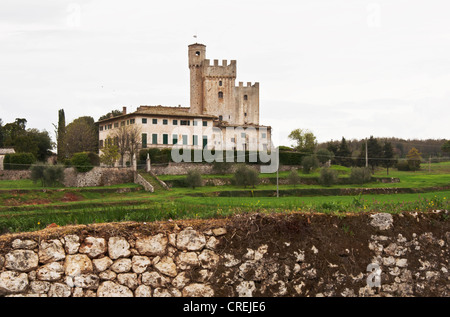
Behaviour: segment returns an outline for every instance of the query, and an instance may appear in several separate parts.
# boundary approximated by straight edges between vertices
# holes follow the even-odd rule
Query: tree
[[[345,138],[343,136],[342,139],[339,145],[338,144],[337,152],[335,152],[335,160],[338,165],[349,167],[353,165],[352,153]]]
[[[112,110],[112,111],[106,114],[101,116],[98,121],[99,121],[115,117],[119,116],[123,114],[123,111],[119,110]]]
[[[330,160],[332,160],[335,154],[327,149],[321,148],[316,151],[316,154],[315,154],[320,163],[324,164]]]
[[[122,126],[113,130],[109,137],[113,140],[113,142],[118,148],[120,159],[120,165],[124,167],[124,159],[126,154],[128,154],[131,162],[135,154],[137,158],[139,148],[141,143],[140,140],[141,135],[140,129],[136,126],[129,125],[127,126]]]
[[[251,186],[254,188],[259,182],[259,173],[254,169],[244,164],[238,166],[235,172],[234,176],[234,180],[236,184],[237,185],[247,187],[247,186]]]
[[[102,149],[102,153],[100,156],[100,162],[108,166],[112,167],[115,163],[120,157],[118,146],[114,144],[113,143],[111,139],[107,139],[106,141],[105,139],[105,145]]]
[[[128,150],[130,158],[130,162],[132,162],[134,158],[135,159],[137,160],[138,151],[140,146],[141,146],[141,129],[137,127],[139,126],[134,125],[130,125],[128,128],[128,135],[129,139],[128,146]]]
[[[21,135],[26,133],[26,126],[27,120],[23,118],[16,118],[15,122],[5,124],[3,128],[4,138],[3,143],[4,141],[4,146],[7,146],[14,147],[16,143],[16,138]]]
[[[38,161],[45,161],[51,154],[51,150],[54,145],[52,141],[48,132],[44,130],[45,131],[40,131],[36,129],[28,129],[23,133],[16,137],[14,147],[16,152],[21,153],[31,153],[35,156]]]
[[[351,170],[350,181],[355,184],[359,184],[361,185],[371,180],[371,173],[369,168],[363,167],[353,167]]]
[[[388,176],[389,174],[389,168],[394,166],[396,162],[394,159],[394,151],[391,143],[389,142],[385,142],[382,151],[382,158],[383,156],[382,166],[386,168],[387,174]]]
[[[442,146],[441,148],[442,152],[447,153],[445,154],[450,155],[450,140],[447,140]]]
[[[370,136],[370,137],[367,141],[367,149],[368,165],[371,166],[372,172],[373,174],[375,171],[375,167],[379,165],[380,165],[381,159],[383,158],[382,149],[381,145],[379,144],[377,139],[372,136]],[[361,152],[359,156],[358,157],[359,166],[365,166],[366,160],[366,146],[365,141],[361,146]]]
[[[412,147],[408,153],[407,156],[407,160],[410,170],[416,171],[416,170],[420,169],[421,159],[422,161],[421,153],[414,147]]]
[[[317,141],[316,138],[312,132],[308,130],[304,129],[296,129],[291,132],[288,137],[292,140],[296,142],[296,145],[293,145],[293,146],[297,152],[298,151],[304,153],[310,154],[314,153],[314,151],[317,145]]]
[[[62,166],[54,165],[49,165],[40,163],[34,165],[30,167],[31,173],[31,178],[34,183],[40,181],[42,186],[54,186],[64,181],[64,169]]]
[[[72,157],[73,154],[83,152],[98,152],[98,132],[93,118],[88,116],[83,116],[85,117],[80,117],[72,121],[66,128],[65,136],[64,141],[65,148],[64,152],[66,153],[67,157]]]
[[[4,133],[3,122],[1,118],[0,119],[0,148],[4,147],[3,146],[4,140]]]
[[[319,167],[319,162],[316,156],[314,155],[310,155],[305,157],[304,157],[302,161],[302,167],[303,173],[308,174],[315,169]]]
[[[193,188],[194,189],[203,185],[201,175],[199,171],[197,170],[189,170],[185,180],[185,182],[188,186]]]
[[[72,166],[78,171],[76,172],[84,173],[89,171],[93,169],[93,165],[88,153],[86,152],[79,152],[81,153],[76,153],[72,156],[71,161]]]
[[[319,182],[321,185],[329,187],[330,186],[336,183],[337,179],[338,179],[337,172],[327,167],[323,167],[321,170],[319,178]]]
[[[67,159],[65,142],[66,132],[66,126],[64,109],[60,109],[58,113],[58,117],[57,136],[56,134],[57,142],[57,151],[58,161],[63,161]]]
[[[301,178],[298,173],[298,170],[294,169],[292,169],[287,178],[288,178],[288,180],[289,184],[294,185],[294,187],[299,184],[300,184],[301,180]]]

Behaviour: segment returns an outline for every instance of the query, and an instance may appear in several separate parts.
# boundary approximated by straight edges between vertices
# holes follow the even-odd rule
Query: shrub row
[[[36,159],[33,154],[29,153],[14,153],[12,154],[6,154],[4,160],[4,169],[7,170],[28,170],[32,164],[36,163]]]

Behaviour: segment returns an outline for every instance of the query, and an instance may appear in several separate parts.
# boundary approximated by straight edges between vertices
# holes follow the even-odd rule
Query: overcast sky
[[[364,0],[240,1],[191,0],[187,1],[111,0],[0,0],[0,118],[6,123],[22,117],[28,119],[28,127],[48,130],[54,139],[53,123],[58,123],[58,109],[64,109],[67,123],[80,116],[91,116],[95,119],[113,109],[121,109],[124,105],[132,112],[140,105],[189,106],[189,77],[187,46],[195,42],[205,43],[207,59],[237,59],[237,82],[260,82],[260,124],[272,126],[274,145],[290,145],[287,135],[295,128],[309,129],[317,136],[319,143],[343,137],[348,139],[369,137],[432,138],[450,138],[450,2],[446,0]]]

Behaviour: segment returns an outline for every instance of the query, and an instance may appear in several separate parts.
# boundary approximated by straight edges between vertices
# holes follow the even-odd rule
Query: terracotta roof
[[[142,106],[138,107],[136,111],[134,112],[105,119],[97,121],[100,122],[112,121],[121,118],[131,117],[137,115],[151,115],[158,116],[179,117],[202,118],[208,118],[212,119],[218,116],[199,114],[191,113],[189,112],[190,108],[188,107],[174,107],[162,106]]]

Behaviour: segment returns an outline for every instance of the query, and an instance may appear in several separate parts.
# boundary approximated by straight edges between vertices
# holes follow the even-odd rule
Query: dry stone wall
[[[425,214],[381,214],[352,216],[348,215],[335,216],[312,214],[264,215],[239,215],[232,218],[200,221],[173,221],[157,223],[130,223],[54,228],[35,233],[0,236],[0,296],[71,297],[224,297],[229,296],[249,297],[270,296],[450,296],[449,255],[450,234],[448,211]]]

